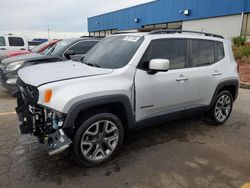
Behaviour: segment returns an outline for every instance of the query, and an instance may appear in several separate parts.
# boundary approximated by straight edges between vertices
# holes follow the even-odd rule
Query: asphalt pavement
[[[14,111],[15,99],[7,92],[0,87],[0,187],[95,187],[109,188],[116,187],[135,188],[146,187],[165,187],[170,188],[193,187],[199,187],[203,188],[208,187],[216,188],[239,187],[250,181],[250,90],[240,90],[239,96],[229,120],[222,126],[211,126],[205,117],[197,116],[183,119],[143,129],[129,135],[128,140],[124,146],[119,156],[109,163],[99,167],[87,169],[82,167],[78,167],[71,159],[62,154],[55,156],[48,156],[43,145],[39,144],[35,138],[29,135],[20,135],[17,126],[17,119]]]

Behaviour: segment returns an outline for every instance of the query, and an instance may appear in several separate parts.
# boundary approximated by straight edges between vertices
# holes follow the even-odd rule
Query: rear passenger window
[[[0,37],[0,46],[6,46],[5,42],[5,38],[4,37]]]
[[[214,63],[215,61],[215,46],[214,41],[204,40],[194,40],[196,39],[192,40],[192,48],[191,63],[192,67],[196,67],[210,65]]]
[[[24,46],[25,45],[23,39],[19,37],[10,37],[8,38],[9,42],[9,45],[12,46]]]
[[[143,56],[140,64],[139,67],[143,69],[148,69],[149,60],[161,58],[162,59],[169,59],[170,61],[170,69],[179,69],[184,68],[186,67],[187,53],[187,40],[185,39],[161,39],[159,40],[153,40],[150,44],[148,48]]]
[[[222,60],[225,56],[224,51],[224,47],[222,42],[215,42],[216,47],[215,47],[217,55],[216,53],[216,62]]]

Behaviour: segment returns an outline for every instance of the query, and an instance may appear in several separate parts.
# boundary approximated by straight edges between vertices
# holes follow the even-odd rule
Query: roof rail
[[[182,33],[188,33],[199,34],[207,36],[220,38],[224,39],[224,37],[220,35],[203,32],[193,31],[186,30],[174,29],[167,29],[165,30],[156,30],[148,33],[149,35],[158,34],[167,34]]]

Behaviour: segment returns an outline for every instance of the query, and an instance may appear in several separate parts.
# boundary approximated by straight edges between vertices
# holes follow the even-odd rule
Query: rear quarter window
[[[222,42],[215,42],[216,57],[216,62],[220,61],[220,60],[224,59],[225,55],[224,48],[224,46]]]
[[[24,46],[25,44],[24,45],[24,40],[20,37],[10,37],[8,38],[9,42],[9,46]]]

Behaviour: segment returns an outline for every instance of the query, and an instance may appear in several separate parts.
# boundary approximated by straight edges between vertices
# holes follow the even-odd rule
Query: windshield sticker
[[[123,40],[125,41],[136,42],[141,38],[137,36],[126,36]]]

